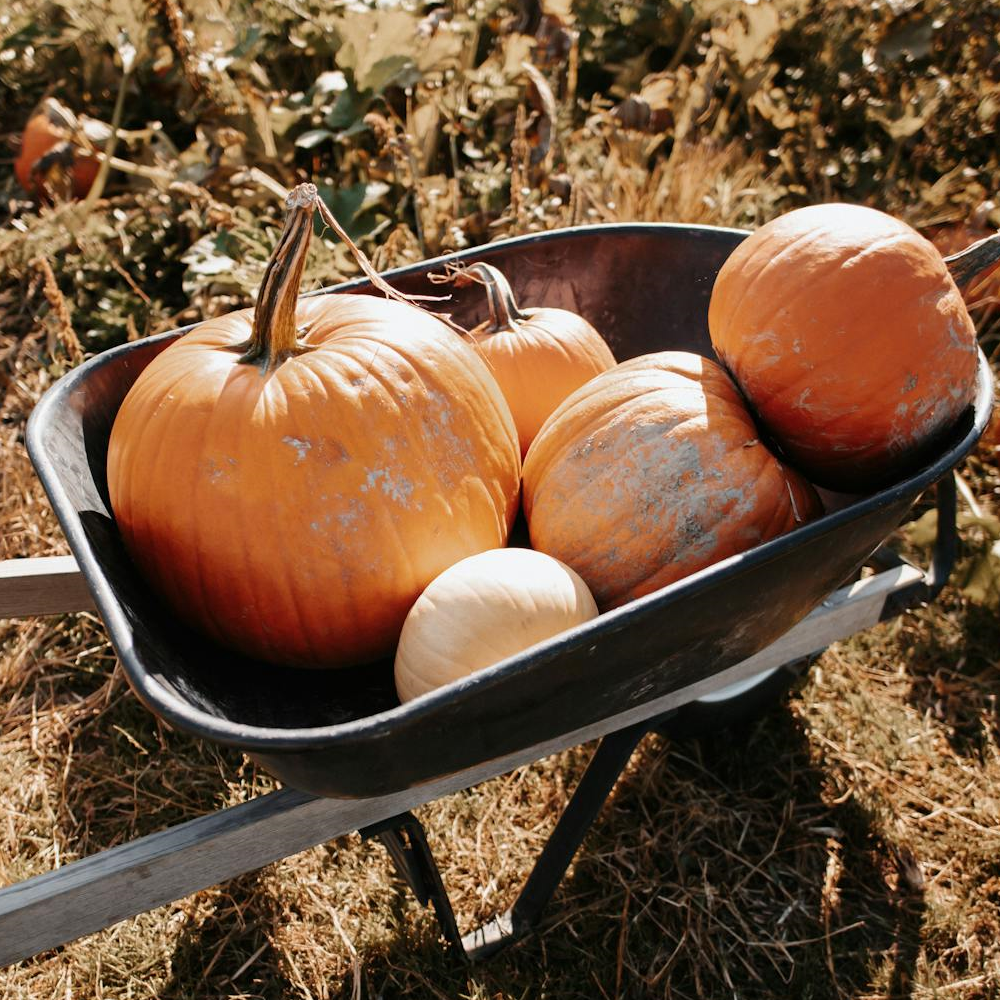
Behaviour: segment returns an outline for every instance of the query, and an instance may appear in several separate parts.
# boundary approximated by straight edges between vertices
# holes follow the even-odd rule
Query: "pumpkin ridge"
[[[125,525],[120,511],[115,513],[120,530],[134,536],[140,533],[137,529],[140,520],[144,531],[148,530],[150,520],[144,503],[136,504],[135,499],[140,488],[144,491],[148,484],[146,478],[141,476],[134,461],[128,462],[126,451],[139,453],[142,440],[153,432],[153,421],[146,416],[149,406],[148,401],[140,399],[138,403],[141,417],[136,439],[127,438],[120,444],[114,438],[109,448],[115,459],[115,472],[110,476],[109,489],[113,509],[117,506],[114,501],[117,493],[133,498],[128,510],[129,524]],[[182,375],[172,383],[168,392],[174,392],[182,380]],[[134,404],[126,412],[127,416],[135,408]],[[154,413],[158,403],[154,402],[152,409]],[[150,391],[146,396],[155,396]],[[124,402],[122,409],[127,409]]]
[[[436,404],[451,415],[448,390],[438,379],[436,365],[424,358],[411,355],[405,343],[387,345],[392,355],[408,368],[424,390],[424,395],[433,400],[442,399],[446,402]],[[451,504],[457,500],[471,509],[479,500],[485,499],[492,509],[496,506],[491,500],[493,490],[501,486],[494,477],[482,483],[483,497],[478,497],[464,485],[467,470],[463,467],[450,470],[448,474],[456,477],[453,495],[448,502],[448,518],[455,518]],[[493,417],[508,419],[499,406],[500,395],[484,373],[471,367],[465,373],[470,389],[489,400]],[[421,427],[412,427],[406,438],[410,451],[430,457],[435,448],[435,442]],[[491,420],[481,419],[478,409],[467,416],[473,426],[466,429],[476,438],[483,438]],[[400,538],[400,550],[405,556],[409,567],[411,580],[422,589],[428,582],[423,572],[418,573],[410,551],[404,548]],[[372,367],[371,373],[390,401],[398,408],[399,404],[391,389],[384,382],[381,366]],[[506,519],[497,509],[493,529],[498,539],[505,537],[507,529]],[[382,366],[392,367],[393,361],[384,354],[381,359]],[[476,532],[466,537],[467,549],[476,540]],[[441,351],[450,351],[452,346],[449,342],[440,341]],[[393,531],[399,539],[398,527],[393,520]]]
[[[787,289],[777,309],[768,308],[767,316],[776,316],[789,311],[803,298],[821,298],[826,284],[840,279],[837,273],[840,263],[826,269],[817,277],[808,282],[803,282],[792,289]],[[744,389],[732,369],[730,354],[724,347],[716,346],[717,353],[732,381],[740,386],[739,393],[746,404],[752,396],[754,410],[762,405],[763,400],[759,388]],[[736,337],[727,332],[716,335],[735,342],[727,346],[740,351],[743,343],[749,338],[745,335]],[[775,387],[776,391],[768,398],[781,398],[785,393],[784,380]],[[802,380],[809,379],[815,382],[815,371],[802,367]],[[779,357],[772,365],[764,366],[754,365],[755,370],[765,369],[781,362]],[[761,330],[757,330],[748,337],[760,338]],[[755,339],[750,342],[755,350],[760,350]],[[757,381],[748,376],[743,377],[748,383]],[[744,289],[744,295],[751,290],[749,284]],[[831,351],[829,356],[834,357],[840,352]],[[753,320],[758,321],[758,313],[753,313]],[[769,325],[757,322],[756,326]]]
[[[807,382],[808,389],[816,385],[816,368],[833,362],[840,352],[831,349],[825,357],[816,353],[812,369],[801,365],[790,368],[794,377],[788,378],[789,366],[783,367],[781,381],[764,379],[758,372],[767,370],[767,365],[744,376],[755,409],[759,407],[763,411],[770,405],[777,405],[785,413],[809,411],[809,407],[804,408],[793,401],[795,390]],[[780,311],[791,309],[804,294],[821,298],[826,294],[825,286],[843,279],[836,273],[836,269],[851,266],[863,266],[870,262],[869,253],[879,252],[894,241],[906,241],[908,234],[896,233],[880,241],[878,247],[868,247],[824,271],[809,284],[805,283],[782,300]],[[888,366],[869,366],[865,376],[865,391],[869,394],[877,394],[895,386],[894,371]],[[891,352],[892,346],[887,336],[867,344],[869,351],[878,348],[880,353]],[[942,280],[939,288],[927,291],[939,300],[951,296],[951,292]],[[795,432],[784,429],[781,434],[791,444],[796,438]],[[890,376],[874,384],[869,380],[879,374]],[[874,443],[858,453],[859,457],[878,446]],[[873,288],[870,294],[878,297],[877,289]],[[761,384],[768,385],[767,390],[761,388]],[[861,408],[860,403],[855,408],[855,412]]]
[[[535,324],[541,328],[546,338],[551,342],[563,359],[569,362],[579,360],[579,356],[574,350],[570,343],[565,339],[565,328],[557,324],[545,323],[545,317]],[[590,351],[583,351],[584,357],[590,359]],[[554,309],[549,311],[565,313],[567,311]]]
[[[774,308],[769,305],[767,315],[770,317],[787,311],[802,298],[808,297],[813,298],[818,297],[817,283],[803,282],[792,288],[786,288],[781,304]],[[735,341],[731,346],[738,349],[751,337],[755,338],[751,343],[756,350],[757,339],[770,331],[758,327],[771,325],[760,322],[759,313],[755,311],[752,315],[755,327],[754,331],[747,335],[745,328],[750,322],[744,322],[744,333],[738,337],[729,332],[730,324],[727,323],[726,330],[716,335],[722,338]],[[725,367],[726,372],[734,382],[738,382],[729,364],[729,351],[716,347],[717,352]],[[741,303],[750,289],[749,283],[741,296]],[[830,275],[824,274],[819,280],[821,282]]]
[[[828,229],[826,226],[816,226],[810,230],[800,234],[790,242],[785,244],[777,253],[768,258],[752,277],[748,277],[742,274],[746,263],[740,263],[741,280],[745,283],[739,298],[729,309],[729,315],[738,316],[743,303],[752,286],[756,284],[772,266],[776,265],[786,254],[793,252],[798,244],[812,238],[818,233]],[[708,308],[711,313],[711,300]],[[740,244],[734,252],[738,252]]]
[[[324,406],[328,404],[330,396],[326,385],[316,370],[317,365],[321,365],[330,370],[335,368],[329,351],[323,351],[317,350],[310,354],[291,359],[285,378],[295,377],[299,385],[303,385],[307,380],[311,386],[309,393],[315,401],[314,406]]]
[[[848,269],[862,263],[866,263],[869,256],[880,253],[897,243],[912,243],[913,234],[905,231],[901,231],[884,235],[873,240],[843,259],[839,266]],[[940,277],[944,278],[947,272],[942,263],[940,271]],[[929,246],[936,255],[937,252],[927,240]],[[928,258],[928,264],[933,262],[933,258]]]
[[[489,381],[483,378],[479,372],[475,372],[475,380],[477,387],[481,389],[489,400],[491,420],[498,420],[509,428],[515,442],[517,441],[517,432],[512,413],[500,389],[488,368]],[[516,447],[518,454],[518,467],[522,469],[522,463],[519,443]],[[479,419],[480,430],[485,428],[487,421]],[[479,360],[484,360],[481,355]]]
[[[116,466],[124,466],[124,472],[128,479],[127,484],[121,481],[122,473],[112,476],[113,488],[109,482],[109,494],[112,500],[112,509],[116,506],[113,499],[119,492],[132,498],[129,508],[129,522],[127,527],[117,515],[120,530],[132,537],[147,532],[151,525],[148,500],[149,477],[140,475],[144,469],[138,469],[135,461],[126,462],[126,450],[137,453],[142,440],[152,432],[154,422],[151,418],[169,393],[174,393],[186,376],[185,372],[171,383],[167,392],[146,392],[147,399],[139,398],[136,402],[125,400],[119,412],[126,409],[126,416],[130,417],[132,411],[138,405],[140,417],[138,435],[134,442],[129,436],[120,444],[113,442]],[[159,582],[163,575],[160,570],[158,554],[148,562],[155,577]],[[168,410],[167,415],[168,426],[174,414]],[[141,501],[138,505],[134,498],[139,495]],[[150,409],[149,398],[153,399],[153,405]],[[136,529],[141,522],[142,532]]]
[[[390,534],[394,537],[396,554],[403,560],[404,565],[398,568],[397,579],[402,576],[410,585],[409,590],[417,590],[423,582],[418,575],[410,546],[400,532],[399,525],[388,504],[368,504],[367,508],[375,519],[370,522],[370,532]],[[385,380],[384,373],[377,366],[382,350],[376,350],[367,364],[351,353],[350,360],[365,370],[364,380],[358,388],[356,398],[361,412],[365,412],[369,405],[366,401],[382,397],[387,400],[397,421],[402,408],[399,401]],[[355,619],[365,621],[366,631],[369,627],[366,609],[355,602],[350,588],[345,586]],[[375,452],[376,460],[388,465],[389,458],[381,444]],[[379,348],[386,348],[401,357],[392,345],[380,341]],[[376,471],[362,466],[357,472],[371,476]],[[392,365],[384,356],[380,359],[384,365]],[[413,364],[404,358],[411,370],[415,370]],[[429,452],[425,446],[421,451],[425,456]],[[378,580],[377,569],[372,575]],[[407,434],[408,443],[413,441]],[[356,464],[352,456],[351,463]]]
[[[157,471],[156,476],[148,475],[149,468],[140,466],[140,471],[147,472],[143,490],[140,494],[142,501],[141,509],[145,517],[145,523],[141,536],[156,535],[150,500],[150,496],[183,497],[182,503],[195,492],[198,479],[197,466],[188,464],[186,470],[183,465],[169,466],[165,463],[156,463],[154,467]],[[201,552],[185,546],[184,556],[169,548],[165,551],[157,547],[146,554],[151,557],[151,568],[160,588],[181,595],[186,591],[190,574],[185,571],[181,575],[186,585],[182,588],[176,574],[166,571],[164,565],[184,561],[186,570],[200,561]],[[174,436],[184,414],[181,407],[166,407],[166,422],[158,427],[158,440],[169,439]],[[176,392],[179,385],[190,377],[190,366],[185,364],[186,371],[170,389],[170,393]],[[168,393],[161,393],[155,409],[159,411]],[[184,489],[184,479],[178,476],[187,471],[187,489]],[[162,503],[156,501],[157,513],[162,513]],[[143,424],[148,427],[154,421],[146,419]],[[185,429],[190,426],[190,417],[184,423]],[[136,463],[132,462],[131,467],[136,471]],[[198,583],[201,588],[201,578],[199,574]],[[141,534],[133,530],[131,535]]]
[[[404,560],[404,571],[407,579],[412,585],[410,589],[417,593],[424,588],[429,581],[422,578],[422,574],[418,574],[412,551],[400,532],[398,523],[394,517],[388,505],[383,504],[379,506],[379,517],[387,523],[391,534],[395,537],[397,550]],[[384,391],[392,400],[395,406],[399,409],[399,404],[381,378],[375,376]],[[421,450],[426,454],[428,450],[425,445]],[[398,624],[401,628],[402,621]]]
[[[308,598],[308,588],[301,582],[297,582],[299,575],[298,569],[290,560],[282,559],[281,564],[285,598],[290,606],[297,625],[295,632],[307,651],[308,662],[321,663],[320,647],[313,623],[304,610],[303,594]],[[265,392],[265,396],[273,396],[267,401],[283,413],[283,440],[290,438],[300,441],[312,441],[312,424],[300,417],[291,401],[286,380],[298,370],[307,369],[306,365],[298,364],[285,373],[274,371],[276,377],[269,385],[270,393]],[[278,450],[274,448],[265,448],[270,481],[276,494],[286,488],[285,478],[277,467]],[[306,408],[305,418],[317,411],[311,406]],[[281,617],[283,623],[288,616],[284,608]]]
[[[543,438],[543,448],[536,449],[529,476],[525,477],[525,481],[538,482],[545,478],[557,463],[569,460],[571,451],[578,448],[578,442],[592,437],[603,428],[610,427],[615,415],[646,395],[664,392],[663,385],[639,385],[637,391],[618,397],[610,407],[594,412],[578,428],[574,426],[573,440],[564,443],[559,440],[556,445],[551,444],[547,438]],[[602,387],[598,385],[595,390],[583,391],[589,383],[564,401],[543,425],[536,440],[540,439],[549,424],[564,420],[570,422],[578,419],[573,412],[579,406],[583,406],[595,391],[599,393]],[[543,461],[536,456],[543,453],[543,449],[551,453],[540,469],[536,467]],[[636,380],[631,380],[628,388],[632,389]],[[698,391],[693,388],[686,391]]]
[[[778,313],[787,311],[791,304],[800,294],[809,294],[817,298],[821,297],[817,284],[834,280],[838,269],[848,266],[853,260],[863,257],[874,244],[878,244],[880,249],[884,249],[883,243],[902,239],[910,234],[903,232],[897,232],[879,238],[856,253],[844,255],[844,248],[836,248],[834,260],[825,261],[820,276],[810,275],[809,280],[801,282],[790,295],[786,289],[779,307],[774,311]],[[732,310],[731,315],[739,315],[739,309],[752,287],[773,267],[779,264],[785,255],[796,250],[801,243],[820,238],[824,234],[836,234],[836,227],[829,224],[819,224],[797,235],[792,241],[785,244],[778,253],[769,257],[763,267],[750,279],[741,279],[746,281],[736,309]]]
[[[209,588],[207,578],[223,579],[230,585],[222,588],[232,594],[232,580],[239,598],[239,608],[263,606],[254,585],[256,577],[252,571],[249,551],[245,540],[255,538],[258,529],[256,525],[247,527],[242,515],[242,505],[237,504],[229,511],[230,519],[235,518],[236,522],[234,534],[239,541],[228,548],[229,555],[239,560],[242,569],[233,568],[229,579],[215,567],[210,567],[209,572],[199,574],[199,582],[204,592],[214,590],[214,586]],[[233,456],[240,463],[248,452],[245,442],[247,436],[252,430],[250,415],[238,394],[230,394],[223,391],[219,398],[223,405],[215,405],[213,415],[216,423],[224,430],[231,430],[235,435],[230,442]],[[204,619],[208,618],[214,633],[216,617],[213,613],[203,617],[203,627],[206,627]],[[195,524],[195,538],[200,538],[200,517]],[[205,439],[211,440],[206,432]],[[216,638],[222,639],[221,632]]]
[[[321,385],[324,394],[321,414],[315,414],[314,407],[304,402],[305,416],[314,415],[314,423],[304,425],[303,440],[314,441],[328,439],[326,419],[332,416],[338,422],[335,442],[346,456],[345,462],[351,467],[358,466],[355,434],[363,421],[364,405],[363,400],[371,391],[355,384],[355,380],[366,381],[370,373],[365,361],[359,358],[348,342],[356,338],[338,338],[334,341],[326,341],[312,354],[302,358],[296,367]],[[371,631],[364,608],[356,598],[351,579],[342,563],[335,574],[321,584],[338,594],[339,618],[353,624],[355,631]],[[337,398],[328,389],[334,382],[354,386],[355,390]],[[322,622],[319,627],[325,636],[330,630],[330,622]],[[349,510],[338,513],[338,518],[349,517],[353,513]],[[333,510],[338,508],[337,500],[327,500]],[[370,532],[376,530],[374,524],[368,524]],[[345,539],[344,548],[350,547],[351,543]],[[324,370],[324,378],[317,369]]]
[[[108,483],[112,510],[116,508],[115,498],[118,494],[134,498],[136,494],[134,481],[136,477],[135,462],[125,462],[125,451],[141,452],[141,445],[143,440],[151,431],[152,420],[142,419],[134,439],[130,436],[122,437],[113,433],[109,442],[109,464]],[[134,400],[124,401],[119,411],[126,410],[126,414],[141,404],[144,412],[148,405],[140,393]],[[178,376],[165,393],[157,393],[157,398],[162,398],[175,390],[185,376],[184,374]],[[135,514],[135,506],[134,501],[130,506],[133,518]],[[145,396],[154,396],[151,385]],[[116,521],[122,530],[121,518],[116,516]],[[127,409],[126,402],[131,404]]]
[[[292,631],[299,646],[305,648],[310,662],[317,662],[313,635],[304,616],[295,585],[296,568],[289,560],[281,559],[278,573],[272,568],[267,575],[252,573],[253,578],[265,579],[271,599],[263,601],[256,597],[256,607],[265,609],[265,616],[257,621],[257,633],[274,656],[288,652],[287,619],[295,619]],[[260,424],[271,434],[275,433],[279,414],[283,425],[292,416],[286,389],[284,369],[292,358],[288,358],[276,369],[266,374],[266,385],[262,386],[254,410],[260,409]],[[267,471],[266,481],[261,484],[271,495],[280,495],[289,488],[276,464],[279,449],[272,446],[247,451],[254,456],[254,461],[260,463],[260,454],[266,456],[263,466]],[[275,546],[285,544],[280,535],[282,525],[272,525],[270,534],[266,527],[254,522],[246,538],[259,538],[263,528],[270,543]],[[283,436],[303,440],[304,436],[297,421],[292,422],[291,433]],[[282,622],[277,637],[267,621],[269,616]],[[296,661],[304,659],[301,648],[293,654]],[[251,422],[246,420],[243,428],[246,433]]]
[[[253,634],[255,644],[264,651],[266,657],[272,657],[276,651],[275,641],[260,612],[266,613],[274,609],[274,601],[268,598],[267,589],[274,586],[274,572],[267,574],[266,578],[255,571],[253,549],[262,532],[261,525],[252,519],[248,505],[234,504],[240,516],[240,534],[243,539],[253,540],[253,544],[244,544],[239,546],[245,569],[243,576],[247,580],[252,598],[251,608],[256,610],[248,627]],[[254,449],[248,446],[250,436],[259,432],[260,421],[252,419],[260,407],[265,422],[268,408],[265,391],[254,396],[251,407],[237,406],[237,416],[243,416],[243,420],[238,420],[237,433],[237,453],[241,458],[254,453]],[[258,453],[268,449],[257,449]]]
[[[231,559],[236,553],[243,569],[233,568],[229,580],[235,580],[240,599],[239,608],[259,608],[264,606],[253,570],[249,547],[245,540],[257,538],[260,526],[246,524],[244,505],[234,504],[230,516],[236,518],[237,522],[235,535],[240,542],[227,548]],[[215,409],[223,419],[218,422],[224,429],[232,429],[235,435],[231,442],[234,459],[241,463],[250,451],[246,442],[253,429],[252,415],[258,403],[255,396],[252,407],[247,407],[239,395],[222,392],[218,400],[224,405],[216,405]],[[226,574],[211,566],[211,571],[204,576],[198,575],[203,588],[207,587],[206,575],[227,582]],[[262,633],[254,621],[248,626],[257,634]],[[214,628],[216,617],[214,612],[202,619],[208,618]],[[196,522],[196,537],[201,524],[199,518]],[[268,649],[274,648],[266,634]],[[230,588],[223,586],[224,592]],[[234,363],[233,370],[238,370]]]
[[[212,568],[206,565],[203,557],[204,547],[202,542],[204,525],[216,523],[210,519],[196,516],[192,519],[193,527],[193,541],[191,547],[195,555],[192,577],[197,581],[199,605],[211,607],[210,598],[210,590],[206,583],[205,577],[212,572]],[[190,500],[193,510],[200,511],[216,505],[205,503],[205,489],[209,484],[208,477],[195,474]],[[213,439],[213,434],[220,426],[225,427],[229,426],[228,421],[220,421],[220,416],[225,407],[214,405],[209,413],[202,431],[202,440],[208,445]],[[213,638],[217,641],[224,639],[222,633],[216,629],[215,614],[208,616]],[[241,576],[244,580],[251,575],[245,571]],[[245,555],[245,545],[237,546]],[[188,361],[197,360],[197,354]]]
[[[782,510],[781,506],[776,503],[772,509],[771,516],[762,528],[762,537],[773,537],[778,534],[782,534],[807,520],[804,515],[800,521],[797,513],[801,503],[796,498],[793,485],[788,478],[783,463],[779,460],[776,467],[773,471],[774,478],[783,486],[790,503],[790,510]],[[761,474],[754,478],[754,482],[758,482],[766,476],[769,470],[762,469]]]

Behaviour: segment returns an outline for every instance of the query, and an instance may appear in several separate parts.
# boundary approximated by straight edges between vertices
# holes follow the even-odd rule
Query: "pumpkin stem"
[[[956,284],[960,289],[964,289],[979,279],[984,278],[1000,263],[1000,233],[996,233],[973,244],[960,252],[943,258]]]
[[[485,286],[487,293],[492,332],[498,332],[512,329],[516,323],[525,321],[530,317],[518,307],[509,284],[504,274],[495,267],[481,261],[468,267],[467,272],[472,278]],[[481,332],[490,332],[488,329]]]
[[[250,339],[236,349],[244,352],[239,359],[239,363],[256,365],[266,374],[278,368],[285,360],[314,349],[297,341],[296,313],[302,274],[313,229],[313,213],[319,200],[315,184],[303,183],[294,188],[286,198],[287,213],[282,234],[267,264],[254,313],[253,327]]]
[[[476,333],[494,333],[513,330],[517,323],[525,321],[531,317],[518,307],[509,284],[502,272],[492,265],[482,262],[478,262],[467,266],[448,268],[445,275],[431,275],[430,280],[434,283],[450,282],[459,287],[466,286],[474,282],[484,285],[487,292],[490,320],[477,328]]]

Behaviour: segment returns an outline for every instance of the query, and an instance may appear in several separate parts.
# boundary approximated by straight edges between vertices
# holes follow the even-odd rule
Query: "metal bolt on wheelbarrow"
[[[865,498],[825,494],[825,516],[740,555],[736,555],[467,678],[400,705],[393,690],[391,662],[338,672],[279,670],[218,648],[171,621],[151,595],[124,551],[108,502],[105,466],[109,432],[121,401],[140,371],[184,330],[110,349],[66,376],[39,402],[28,426],[29,451],[133,690],[150,709],[173,727],[243,751],[287,785],[286,789],[138,840],[0,891],[0,962],[15,961],[350,831],[379,837],[419,899],[434,904],[446,940],[473,959],[494,952],[532,929],[639,740],[653,728],[675,733],[709,731],[769,703],[811,656],[839,639],[934,597],[946,581],[955,553],[955,493],[952,470],[973,449],[990,415],[993,382],[981,354],[975,402],[923,466],[906,479]],[[519,299],[578,311],[603,332],[619,360],[673,348],[712,356],[706,317],[712,283],[722,263],[745,232],[665,223],[582,227],[507,240],[447,257],[450,263],[484,260],[503,269]],[[413,807],[594,738],[602,740],[511,912],[463,938]],[[939,533],[930,570],[912,565],[881,545],[935,483]],[[436,292],[427,275],[444,270],[444,258],[388,272],[387,278],[406,293]],[[476,290],[457,290],[450,311],[467,326],[481,318]],[[372,290],[363,280],[318,294]]]

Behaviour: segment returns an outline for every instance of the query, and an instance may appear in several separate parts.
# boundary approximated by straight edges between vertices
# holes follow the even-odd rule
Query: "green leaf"
[[[340,132],[353,126],[363,118],[371,99],[371,95],[360,93],[352,86],[338,94],[331,110],[324,119],[326,126],[333,131]]]
[[[339,141],[367,131],[371,128],[362,120],[356,120],[349,127],[338,132],[336,137]]]
[[[318,128],[306,131],[296,139],[295,143],[296,147],[309,150],[317,147],[328,141],[333,139],[336,135],[331,131],[324,128]]]
[[[389,86],[396,85],[402,87],[412,86],[420,80],[420,73],[412,59],[409,55],[399,54],[381,60],[371,67],[367,74],[364,82],[365,88],[376,94],[382,94]]]
[[[262,27],[256,23],[246,26],[239,26],[236,43],[227,54],[238,60],[250,55],[254,50],[262,37],[263,31]]]
[[[969,600],[979,604],[994,604],[1000,601],[1000,555],[995,544],[991,549],[980,553],[973,559],[961,588],[962,592]]]
[[[419,37],[420,16],[410,10],[379,8],[370,10],[352,9],[349,15],[336,19],[336,29],[342,43],[336,57],[338,67],[352,74],[358,90],[379,94],[392,85],[407,86],[417,82],[427,72],[439,72],[461,66],[461,56],[466,44],[466,35],[445,25],[430,37]]]
[[[213,248],[217,253],[237,260],[241,255],[242,248],[239,240],[228,230],[223,229],[218,232],[215,237],[212,244]]]
[[[926,547],[932,545],[937,536],[938,522],[938,513],[936,509],[929,509],[920,518],[903,528],[905,535],[910,543],[918,547]]]

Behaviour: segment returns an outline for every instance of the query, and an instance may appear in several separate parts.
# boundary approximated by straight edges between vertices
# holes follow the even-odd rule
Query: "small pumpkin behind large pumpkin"
[[[594,376],[613,367],[616,362],[611,349],[596,328],[582,316],[569,310],[549,306],[519,307],[504,273],[492,265],[478,262],[455,271],[445,278],[460,286],[475,281],[486,287],[490,318],[470,331],[468,335],[490,367],[507,400],[516,424],[523,458],[544,421],[569,394]]]
[[[801,476],[781,463],[760,441],[755,424],[731,379],[716,362],[685,352],[665,352],[632,359],[590,380],[563,402],[541,429],[524,460],[523,501],[532,546],[566,563],[585,580],[602,612],[649,593],[731,555],[747,550],[817,516],[822,509],[815,491]]]
[[[257,308],[206,321],[169,346],[141,373],[123,403],[110,435],[108,477],[111,503],[125,546],[157,593],[178,616],[216,640],[259,659],[302,666],[336,666],[368,661],[391,653],[408,610],[425,586],[449,565],[471,554],[504,545],[518,506],[520,455],[510,410],[485,364],[453,331],[423,309],[370,295],[342,294],[297,298],[318,195],[313,185],[302,185],[289,195],[286,228],[265,273]]]

